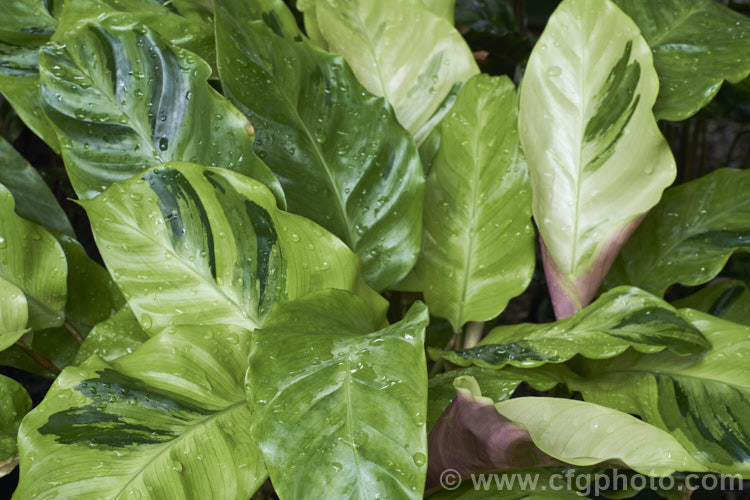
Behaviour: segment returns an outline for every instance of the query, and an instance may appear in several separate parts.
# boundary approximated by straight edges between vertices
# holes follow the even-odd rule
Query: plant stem
[[[469,322],[466,327],[465,336],[463,347],[464,349],[468,349],[476,346],[481,339],[484,331],[484,322]]]
[[[83,338],[80,334],[69,322],[65,322],[64,327],[79,344],[82,344],[84,340]]]
[[[43,356],[39,353],[19,342],[14,343],[21,349],[30,357],[41,366],[56,375],[60,374],[61,370],[55,366],[52,362]]]

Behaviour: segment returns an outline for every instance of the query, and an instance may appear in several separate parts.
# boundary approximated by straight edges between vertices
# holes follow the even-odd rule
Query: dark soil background
[[[689,120],[677,123],[662,123],[661,128],[673,151],[678,165],[678,183],[690,181],[721,167],[750,168],[750,79],[738,85],[725,85],[711,104]],[[524,64],[535,42],[559,0],[457,0],[456,24],[472,48],[484,72],[496,75],[506,74],[518,82],[522,78]],[[67,178],[62,161],[20,121],[13,109],[0,97],[0,134],[14,146],[43,176],[70,218],[79,240],[94,259],[101,261],[93,239],[86,215],[80,207],[71,201],[75,196]],[[505,312],[487,326],[525,322],[542,322],[554,319],[540,263],[528,291],[511,302]],[[51,384],[50,380],[19,370],[0,366],[0,373],[20,381],[28,390],[37,405]],[[750,256],[736,255],[730,261],[721,275],[750,282]],[[698,500],[707,499],[750,500],[750,482],[746,482],[744,491],[724,492],[696,492],[691,498]],[[429,327],[428,344],[444,347],[452,332],[438,321]],[[391,314],[400,319],[414,298],[408,294],[392,293],[390,297],[392,305]],[[18,468],[12,474],[0,479],[0,500],[10,497],[18,480]],[[750,16],[750,0],[723,0],[723,4]],[[676,286],[668,291],[667,299],[672,300],[688,295],[697,290]],[[253,498],[271,499],[276,497],[269,482]],[[643,492],[637,496],[642,499],[661,498],[653,492]],[[295,0],[285,0],[293,5]]]

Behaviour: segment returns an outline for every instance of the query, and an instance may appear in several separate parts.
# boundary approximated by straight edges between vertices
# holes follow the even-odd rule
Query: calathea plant
[[[746,273],[732,271],[733,281],[713,280],[742,265],[737,257],[750,241],[749,172],[725,168],[670,188],[683,168],[661,131],[700,112],[724,86],[741,96],[750,72],[750,19],[712,0],[563,0],[548,19],[524,2],[477,2],[446,0],[299,0],[291,7],[278,0],[3,0],[0,27],[0,91],[15,115],[64,163],[65,178],[50,185],[6,139],[0,145],[0,474],[21,473],[12,498],[102,499],[395,498],[486,498],[487,492],[443,481],[446,470],[465,478],[477,473],[532,473],[545,478],[564,468],[590,478],[614,468],[656,477],[717,473],[750,477],[750,299]],[[495,498],[568,498],[575,490],[520,491],[520,486],[492,492]],[[552,304],[555,316],[527,314],[515,322],[506,314],[526,298]],[[516,59],[470,48],[467,39],[488,43],[485,34],[520,53]],[[43,377],[54,381],[35,405],[26,389]],[[538,38],[530,25],[533,14],[545,18]]]

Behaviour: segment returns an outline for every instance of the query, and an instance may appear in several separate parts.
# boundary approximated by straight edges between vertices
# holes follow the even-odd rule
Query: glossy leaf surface
[[[248,377],[248,397],[254,408],[255,419],[253,433],[260,446],[275,489],[281,498],[371,498],[379,495],[385,498],[422,498],[427,457],[425,424],[427,379],[423,345],[425,328],[429,319],[425,305],[416,303],[401,322],[378,330],[381,319],[360,299],[344,291],[325,291],[276,307],[263,328],[254,332]]]
[[[25,389],[17,381],[0,374],[0,478],[12,470],[11,463],[15,462],[13,457],[17,450],[16,442],[18,429],[22,419],[32,406],[31,400]]]
[[[561,363],[579,355],[592,359],[602,359],[614,357],[631,348],[644,353],[654,353],[667,349],[680,355],[699,354],[710,348],[710,343],[684,316],[667,303],[638,289],[623,287],[609,291],[588,307],[568,318],[553,323],[501,326],[494,329],[474,348],[445,354],[446,359],[461,366],[475,365],[497,369],[509,364],[518,367],[534,367],[549,363]]]
[[[0,351],[3,351],[13,344],[27,332],[26,326],[28,321],[28,307],[25,295],[20,289],[10,282],[0,277]]]
[[[217,47],[223,91],[255,124],[257,132],[256,150],[278,176],[286,194],[289,210],[315,221],[343,240],[362,259],[365,280],[379,291],[403,278],[415,263],[421,242],[421,218],[424,180],[416,147],[409,133],[399,125],[385,100],[369,94],[357,80],[343,58],[322,52],[303,42],[295,42],[278,36],[262,22],[256,21],[245,2],[238,0],[217,0]]]
[[[428,177],[425,190],[424,237],[422,252],[416,268],[431,314],[448,319],[456,332],[468,321],[487,321],[502,312],[509,300],[524,291],[534,271],[534,233],[531,223],[531,195],[527,169],[518,137],[517,120],[517,100],[514,85],[508,78],[494,78],[484,75],[475,77],[462,87],[449,115],[441,122],[441,141],[439,150]]]
[[[170,326],[189,325],[233,324],[251,330],[259,326],[273,304],[325,288],[352,290],[381,311],[386,302],[363,283],[359,273],[360,261],[340,240],[308,220],[279,210],[270,191],[257,181],[225,169],[207,168],[192,164],[174,163],[114,185],[101,196],[83,203],[89,215],[99,249],[108,268],[128,299],[129,305],[144,329],[152,334]]]
[[[656,2],[647,0],[614,0],[617,5],[636,22],[654,54],[654,62],[660,81],[660,91],[654,110],[657,118],[677,121],[688,118],[709,102],[719,90],[724,80],[736,83],[742,80],[750,74],[750,19],[718,2],[710,0],[661,0]]]
[[[651,357],[633,354],[608,361],[592,362],[584,365],[583,377],[571,375],[567,381],[570,388],[581,392],[585,399],[638,415],[648,422],[668,431],[705,466],[720,473],[750,475],[750,372],[747,368],[747,357],[750,353],[750,328],[695,311],[685,310],[686,314],[711,342],[713,348],[700,358],[677,357],[666,352]]]
[[[92,355],[96,355],[105,361],[110,362],[133,352],[150,338],[142,328],[128,306],[124,306],[108,319],[96,325],[88,334],[76,355],[76,364],[82,363]]]
[[[732,322],[750,326],[750,290],[744,282],[737,280],[728,280],[712,284],[689,296],[673,302],[674,306],[680,308],[692,308]]]
[[[14,499],[55,496],[80,499],[163,498],[215,498],[243,500],[265,480],[266,475],[259,452],[247,429],[252,418],[243,390],[248,337],[247,332],[233,327],[181,327],[153,338],[133,354],[109,364],[95,357],[80,367],[70,367],[59,376],[43,402],[29,414],[22,424],[19,441],[21,477]]]
[[[667,190],[662,200],[646,218],[630,240],[624,247],[607,279],[612,284],[632,284],[661,296],[671,284],[698,285],[709,281],[719,273],[733,252],[737,250],[750,248],[750,199],[747,194],[750,190],[750,171],[721,169],[701,178]]]
[[[375,2],[364,0],[317,0],[314,11],[318,28],[330,51],[342,55],[350,65],[355,75],[372,94],[385,97],[393,106],[399,122],[421,142],[430,131],[421,129],[438,108],[455,83],[464,82],[479,72],[471,50],[446,15],[446,7],[440,7],[440,13],[434,12],[436,5],[429,7],[421,0],[382,0]]]
[[[71,237],[75,235],[66,215],[45,182],[35,169],[6,141],[0,137],[0,184],[4,185],[11,193],[15,201],[15,209],[17,214],[28,220],[44,227]]]
[[[112,183],[132,177],[150,167],[169,161],[179,160],[232,169],[255,178],[269,186],[279,198],[283,199],[278,183],[270,171],[253,152],[253,128],[244,116],[207,84],[211,68],[194,54],[167,44],[151,29],[134,22],[129,15],[108,17],[96,24],[85,25],[56,38],[59,43],[44,46],[40,62],[42,103],[46,113],[55,127],[63,147],[62,155],[71,181],[81,199],[93,198]]]
[[[22,218],[14,212],[14,198],[7,189],[0,185],[0,277],[14,285],[24,293],[28,304],[29,320],[28,326],[36,330],[61,325],[64,318],[64,308],[66,300],[66,286],[67,264],[62,248],[51,234],[37,225]]]
[[[521,92],[520,115],[520,135],[528,161],[533,189],[533,213],[543,241],[545,269],[557,318],[567,317],[589,303],[619,250],[645,213],[658,202],[662,192],[675,178],[675,163],[667,143],[661,135],[651,110],[658,91],[658,80],[649,48],[632,21],[608,0],[564,0],[550,19],[529,60]]]

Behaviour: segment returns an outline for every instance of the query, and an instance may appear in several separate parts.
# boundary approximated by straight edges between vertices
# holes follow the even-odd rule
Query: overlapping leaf
[[[255,149],[281,180],[290,210],[313,220],[343,240],[361,257],[366,281],[379,291],[403,278],[415,263],[421,241],[421,218],[424,181],[416,148],[411,136],[397,122],[385,100],[369,94],[357,80],[343,58],[317,50],[305,42],[295,42],[277,35],[261,21],[254,21],[254,13],[241,0],[217,0],[217,47],[223,91],[256,124],[257,138]]]
[[[439,6],[433,1],[430,9],[422,0],[381,0],[377,2],[362,0],[316,0],[314,9],[306,13],[306,17],[315,16],[315,23],[329,50],[343,56],[351,66],[354,73],[367,90],[378,96],[384,96],[393,106],[399,122],[414,135],[419,144],[431,130],[423,128],[456,83],[464,82],[479,72],[471,50],[446,15],[447,5]],[[441,13],[433,12],[437,6]]]
[[[57,326],[63,324],[66,293],[67,263],[62,248],[51,234],[37,225],[22,218],[15,213],[13,195],[0,184],[0,277],[15,286],[25,294],[28,305],[29,328],[39,329]]]
[[[40,59],[41,97],[44,110],[54,125],[63,146],[62,153],[70,179],[80,199],[94,197],[112,183],[132,177],[150,166],[173,160],[189,161],[235,170],[255,178],[269,186],[279,199],[284,200],[277,180],[253,152],[253,128],[244,116],[210,87],[206,81],[210,74],[210,66],[193,54],[167,44],[151,29],[137,23],[128,15],[108,17],[95,24],[88,24],[56,37],[59,43],[45,45]]]
[[[109,364],[95,357],[78,368],[68,368],[58,378],[43,402],[29,414],[22,424],[19,441],[21,478],[13,499],[56,496],[83,500],[133,498],[212,498],[246,500],[266,478],[259,452],[247,429],[252,417],[245,398],[243,380],[247,365],[248,333],[235,327],[180,327],[151,339],[135,353]]]
[[[545,268],[557,318],[567,317],[589,303],[619,250],[647,211],[657,203],[663,191],[675,178],[675,163],[667,143],[659,131],[651,109],[658,93],[658,78],[654,70],[650,50],[635,24],[609,0],[564,0],[550,19],[529,60],[521,93],[520,114],[520,135],[528,161],[533,189],[533,213],[543,241]]]
[[[425,190],[424,237],[422,252],[416,268],[424,291],[426,301],[433,315],[449,319],[456,332],[467,322],[489,320],[502,312],[509,300],[524,291],[534,271],[534,233],[531,223],[531,195],[527,169],[518,138],[516,93],[512,82],[506,78],[495,79],[482,75],[474,78],[463,86],[450,113],[442,122],[440,149],[428,176]]]
[[[261,449],[275,488],[281,498],[422,498],[427,457],[425,424],[427,379],[423,345],[425,328],[429,318],[424,304],[414,305],[402,321],[379,330],[380,318],[360,299],[344,291],[324,291],[275,308],[263,328],[254,332],[248,377],[248,397],[254,409],[253,433]]]
[[[567,382],[571,389],[582,392],[585,399],[640,416],[646,421],[669,432],[706,467],[717,472],[750,476],[750,372],[747,368],[747,360],[750,355],[750,328],[695,311],[686,310],[686,314],[711,342],[713,348],[700,358],[678,357],[666,352],[651,357],[633,353],[612,360],[585,363],[579,376],[569,374]]]
[[[661,0],[657,2],[646,0],[614,0],[617,5],[636,22],[654,54],[654,62],[660,81],[659,95],[654,110],[657,117],[669,120],[682,120],[688,118],[709,102],[719,90],[724,80],[736,83],[742,80],[750,74],[750,19],[713,0]]]
[[[446,359],[461,366],[475,365],[497,369],[509,364],[518,367],[534,367],[549,363],[560,363],[579,355],[592,359],[602,359],[614,357],[631,348],[644,353],[654,353],[667,349],[679,355],[698,354],[710,348],[710,343],[684,316],[667,303],[647,293],[635,288],[622,287],[607,292],[591,305],[570,317],[553,323],[541,324],[524,324],[496,327],[476,347],[461,351],[451,352],[445,355]]]
[[[20,289],[10,282],[0,277],[0,352],[11,346],[27,332],[26,326],[28,322],[28,306],[25,295]]]
[[[386,302],[362,282],[359,259],[339,240],[309,220],[279,210],[270,191],[257,181],[225,169],[208,168],[186,163],[173,163],[114,185],[98,197],[83,203],[89,215],[99,249],[108,268],[128,299],[129,305],[145,330],[153,334],[169,326],[231,324],[252,330],[261,324],[272,305],[280,301],[291,300],[319,289],[334,288],[354,291],[379,311],[384,309]]]
[[[105,361],[110,362],[133,352],[149,338],[148,334],[142,329],[136,318],[128,306],[123,306],[120,310],[106,320],[94,326],[79,349],[76,355],[76,364],[80,364],[94,354],[98,356]]]
[[[708,286],[690,296],[673,302],[674,306],[680,308],[691,308],[737,323],[750,326],[750,290],[744,282],[737,280],[726,280]]]
[[[733,252],[737,250],[750,248],[750,198],[746,195],[750,189],[750,171],[720,169],[699,179],[667,190],[662,200],[646,218],[630,240],[624,247],[607,279],[612,284],[631,284],[660,295],[672,284],[696,285],[708,282],[720,272]]]
[[[564,464],[587,466],[602,464],[623,464],[643,474],[663,476],[678,471],[702,472],[706,470],[668,433],[625,413],[594,404],[568,399],[529,397],[515,398],[495,404],[491,399],[482,396],[477,383],[470,377],[462,377],[455,381],[458,396],[430,433],[430,476],[435,486],[443,470],[453,469],[464,476],[477,472],[514,470]]]
[[[12,471],[17,462],[17,446],[16,442],[18,429],[22,419],[32,406],[31,400],[27,392],[18,382],[0,374],[0,478]]]

